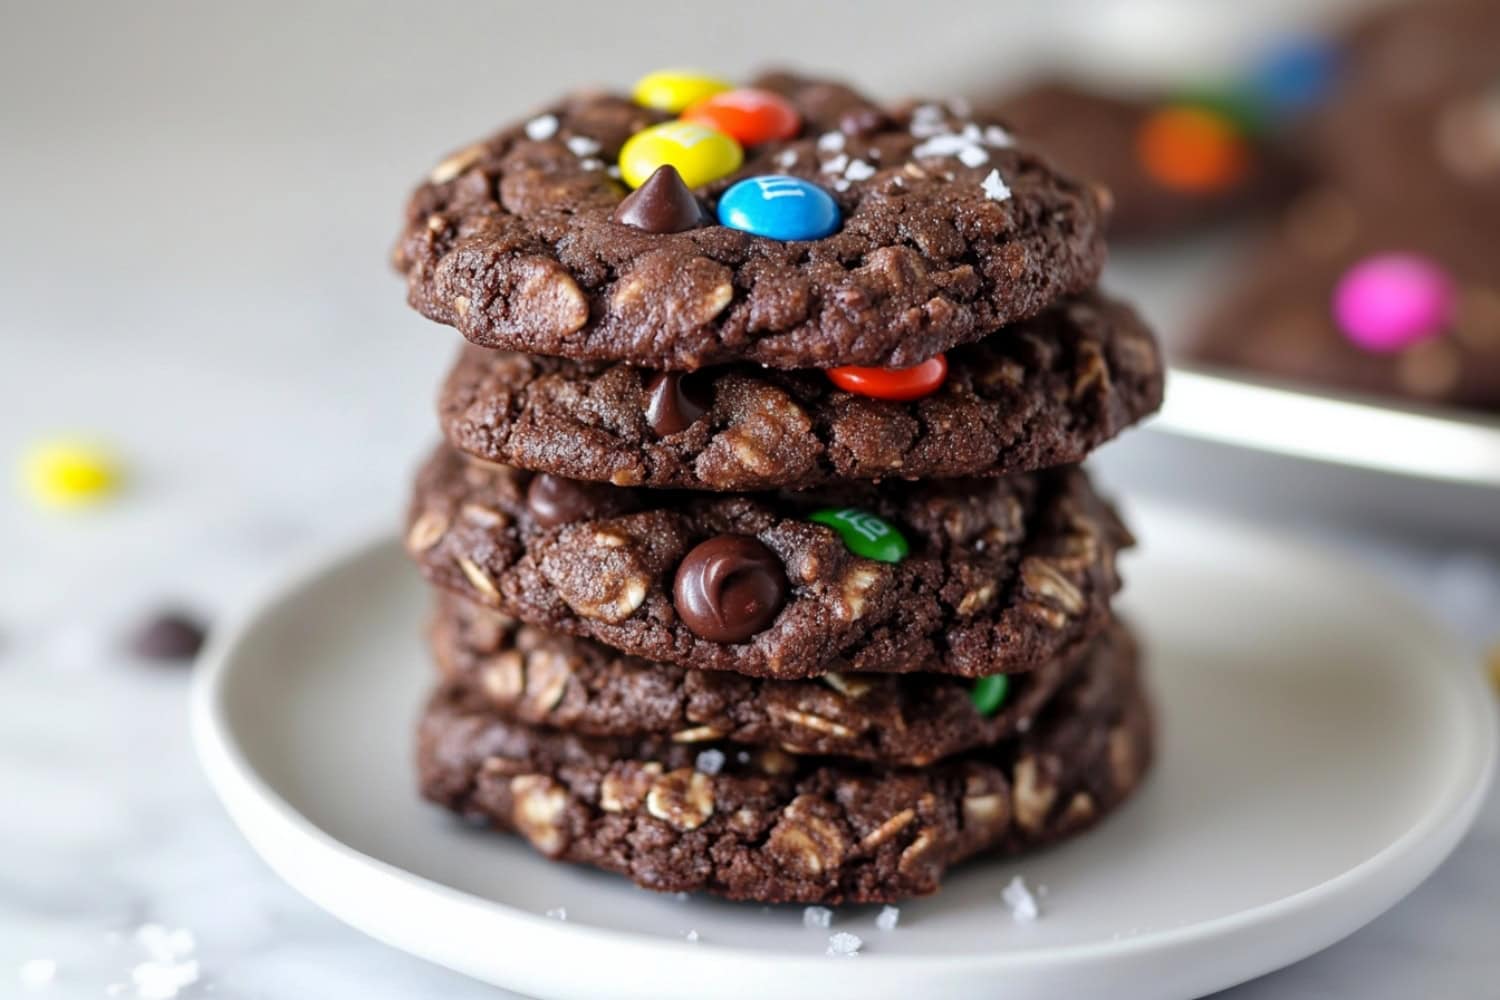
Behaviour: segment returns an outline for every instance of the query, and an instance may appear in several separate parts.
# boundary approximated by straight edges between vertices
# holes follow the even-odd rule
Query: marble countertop
[[[128,466],[128,489],[97,511],[63,514],[36,509],[7,486],[0,502],[0,830],[0,996],[142,996],[198,963],[184,998],[496,997],[497,992],[375,943],[331,919],[280,882],[237,835],[196,767],[185,722],[189,669],[140,663],[122,650],[122,637],[153,609],[182,603],[212,620],[228,613],[310,549],[396,517],[410,470],[434,433],[430,399],[454,338],[403,310],[398,283],[382,270],[405,186],[439,152],[574,78],[630,79],[640,68],[679,61],[685,38],[718,44],[726,73],[766,61],[818,62],[835,15],[811,5],[593,5],[584,17],[514,24],[514,7],[454,3],[436,28],[421,10],[369,5],[208,6],[183,2],[142,5],[35,4],[8,10],[0,44],[0,218],[0,456],[9,468],[30,441],[74,431],[105,439]],[[1314,959],[1224,994],[1242,1000],[1482,995],[1500,980],[1500,803],[1492,795],[1475,830],[1436,875],[1387,915]],[[906,23],[897,4],[870,5],[868,41],[839,62],[890,88],[959,86],[994,60],[973,38],[1006,38],[1016,70],[1058,38],[1067,3],[1052,15],[1021,18],[1019,4],[937,5],[930,47],[899,46]],[[1500,553],[1471,545],[1353,531],[1304,518],[1285,528],[1342,547],[1431,606],[1480,651],[1500,634]],[[1132,459],[1154,440],[1142,433],[1112,448],[1103,465],[1116,490],[1163,491]],[[556,59],[535,67],[498,44],[519,36]],[[131,979],[145,962],[146,993]]]

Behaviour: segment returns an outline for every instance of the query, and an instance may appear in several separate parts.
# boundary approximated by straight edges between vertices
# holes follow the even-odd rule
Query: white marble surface
[[[148,957],[133,931],[148,922],[193,931],[201,980],[182,994],[236,998],[495,997],[495,992],[381,946],[331,920],[280,883],[244,845],[212,798],[193,761],[185,723],[186,671],[134,662],[120,651],[121,632],[162,602],[183,602],[213,617],[227,613],[307,549],[396,516],[409,467],[433,433],[429,400],[453,336],[407,313],[383,262],[405,186],[437,153],[574,78],[628,79],[644,67],[688,60],[735,72],[769,59],[809,63],[831,58],[886,89],[944,88],[1021,67],[1079,28],[1082,1],[1056,4],[1050,21],[1025,4],[926,4],[925,45],[909,47],[910,9],[870,4],[864,44],[832,53],[825,42],[837,10],[784,1],[758,5],[548,5],[524,15],[495,4],[389,5],[0,4],[0,456],[9,468],[27,442],[51,433],[80,430],[108,440],[130,466],[130,489],[113,503],[86,515],[39,512],[6,486],[0,506],[0,996],[23,995],[23,963],[55,960],[57,976],[34,996],[99,997]],[[1475,832],[1435,877],[1387,916],[1317,958],[1227,994],[1238,1000],[1492,995],[1500,978],[1500,805],[1492,798]],[[1464,545],[1343,534],[1334,539],[1446,615],[1478,651],[1500,631],[1500,555]],[[1127,490],[1160,487],[1130,477],[1139,437],[1113,448],[1110,477]],[[1330,537],[1328,527],[1305,523],[1287,529]]]

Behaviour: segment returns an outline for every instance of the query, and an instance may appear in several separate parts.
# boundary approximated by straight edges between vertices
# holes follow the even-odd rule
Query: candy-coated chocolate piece
[[[68,507],[81,506],[98,500],[112,492],[118,487],[120,475],[118,464],[113,457],[101,449],[79,442],[59,441],[40,444],[32,449],[23,459],[23,477],[30,493],[39,504],[51,507]]]
[[[1328,96],[1340,73],[1342,57],[1340,49],[1326,38],[1305,36],[1285,39],[1262,54],[1248,73],[1247,84],[1259,104],[1274,116],[1283,118],[1303,113],[1317,106]]]
[[[735,172],[743,162],[743,150],[733,138],[714,128],[691,122],[673,121],[649,127],[628,139],[620,151],[619,166],[623,180],[633,188],[641,187],[663,164],[673,165],[688,188],[696,188]]]
[[[715,127],[734,138],[744,146],[751,146],[770,141],[791,139],[800,131],[801,119],[795,108],[781,96],[767,91],[747,88],[717,93],[688,107],[681,115],[681,119]]]
[[[1251,157],[1248,145],[1236,125],[1226,117],[1204,107],[1174,106],[1156,111],[1143,122],[1137,134],[1136,151],[1143,168],[1157,182],[1170,189],[1199,194],[1223,191],[1238,183],[1248,171]]]
[[[947,366],[945,357],[939,354],[913,367],[901,369],[890,369],[847,366],[829,369],[826,374],[834,384],[847,392],[868,397],[897,401],[910,401],[930,395],[938,390],[946,380]]]
[[[1442,332],[1453,322],[1457,298],[1453,283],[1446,273],[1432,261],[1415,254],[1391,253],[1365,258],[1347,271],[1335,288],[1332,306],[1335,319],[1347,338],[1364,349],[1377,352],[1393,352]]]
[[[705,224],[710,220],[702,205],[685,184],[676,168],[669,164],[664,164],[655,170],[639,188],[626,196],[617,207],[613,216],[614,221],[656,234],[682,232]]]
[[[893,525],[877,516],[855,508],[819,510],[810,516],[809,520],[832,527],[839,535],[848,549],[861,557],[888,563],[899,563],[907,556],[909,549],[907,541]]]
[[[655,374],[646,384],[645,415],[648,423],[658,436],[666,436],[680,432],[693,424],[705,414],[712,404],[713,397],[711,387],[702,373],[685,373],[668,372]]]
[[[812,240],[827,236],[838,230],[842,213],[833,198],[821,187],[799,178],[780,175],[765,175],[745,179],[733,185],[721,196],[717,210],[720,224],[760,236],[783,241]]]
[[[769,627],[784,604],[789,587],[780,558],[760,541],[747,535],[727,534],[707,539],[688,552],[679,567],[674,580],[674,605],[682,620],[695,635],[713,642],[738,643]]]
[[[1008,693],[1009,679],[1007,675],[1000,674],[981,678],[976,681],[970,693],[971,700],[976,710],[983,716],[993,716],[1003,704]]]
[[[731,89],[732,85],[724,80],[694,70],[666,69],[649,73],[638,80],[633,89],[632,95],[635,102],[643,106],[674,114],[711,95]]]

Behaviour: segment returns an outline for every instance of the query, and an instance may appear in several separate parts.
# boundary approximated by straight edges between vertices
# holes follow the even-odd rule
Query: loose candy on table
[[[1325,101],[1336,82],[1342,67],[1342,54],[1339,48],[1328,39],[1315,36],[1303,36],[1284,39],[1261,54],[1247,74],[1246,83],[1258,104],[1274,117],[1285,118],[1305,113]]]
[[[892,401],[911,401],[933,394],[944,384],[947,374],[946,358],[940,354],[915,366],[899,369],[847,366],[828,369],[828,377],[838,387],[853,394]]]
[[[766,91],[748,88],[720,92],[695,103],[682,112],[680,118],[716,128],[734,138],[744,146],[752,146],[771,141],[791,139],[800,131],[801,117],[793,105],[779,95]]]
[[[37,445],[27,453],[22,462],[23,477],[28,491],[40,505],[52,507],[75,507],[98,501],[118,489],[121,469],[116,459],[103,449],[84,443],[72,441],[54,441]]]
[[[1136,136],[1136,151],[1143,169],[1158,183],[1169,188],[1195,194],[1222,192],[1240,182],[1249,170],[1251,157],[1248,145],[1235,123],[1223,115],[1202,106],[1173,106],[1157,110],[1143,122]]]
[[[1332,308],[1335,320],[1345,336],[1357,346],[1375,352],[1393,352],[1443,332],[1453,321],[1458,297],[1453,282],[1439,265],[1422,256],[1405,253],[1388,253],[1365,258],[1346,271],[1334,290]]]
[[[731,90],[733,85],[723,80],[704,73],[690,70],[666,69],[649,73],[638,80],[632,91],[633,100],[640,105],[676,115],[689,106],[717,93]]]
[[[668,164],[674,167],[688,188],[697,188],[733,173],[743,163],[743,150],[733,138],[717,129],[692,122],[672,121],[648,127],[630,137],[622,147],[619,156],[619,166],[623,180],[633,188],[640,188],[660,166]]]
[[[1009,679],[1007,675],[1000,674],[981,678],[976,681],[970,693],[971,702],[981,715],[992,716],[998,711],[1005,701],[1009,687]]]
[[[897,528],[878,516],[855,508],[818,510],[808,520],[831,527],[837,532],[847,548],[858,556],[886,563],[899,563],[908,555],[909,547],[907,541]]]
[[[692,633],[711,642],[740,643],[768,627],[784,605],[789,586],[780,557],[758,540],[747,535],[725,534],[708,539],[689,551],[678,568],[673,587],[674,608]]]
[[[716,208],[722,225],[767,238],[783,241],[813,240],[825,237],[838,230],[842,213],[830,194],[819,186],[799,178],[780,175],[764,175],[739,181],[723,193]]]
[[[655,234],[677,233],[708,224],[710,218],[702,205],[687,187],[677,169],[669,163],[658,167],[639,188],[627,195],[615,209],[613,221]]]

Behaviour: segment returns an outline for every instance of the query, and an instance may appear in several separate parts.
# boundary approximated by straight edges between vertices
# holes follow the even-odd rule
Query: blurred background
[[[494,995],[357,937],[277,883],[233,833],[195,769],[185,727],[186,669],[167,662],[308,554],[398,520],[411,470],[433,436],[432,396],[459,338],[409,311],[387,260],[407,191],[445,153],[581,83],[625,86],[650,68],[689,64],[735,79],[772,64],[845,75],[879,96],[964,94],[980,105],[1016,100],[1038,76],[1063,77],[1142,120],[1189,91],[1217,98],[1261,59],[1309,36],[1332,38],[1371,5],[1353,0],[1223,4],[1174,0],[816,4],[777,3],[0,3],[0,453],[10,477],[0,503],[0,891],[0,996],[20,979],[61,996],[92,996],[129,979],[143,923],[193,928],[204,975],[182,995],[209,988],[216,997]],[[1153,429],[1130,434],[1100,457],[1108,485],[1131,498],[1228,509],[1340,547],[1416,595],[1471,643],[1477,663],[1500,635],[1500,359],[1489,356],[1490,401],[1433,390],[1433,378],[1352,387],[1315,373],[1305,385],[1256,357],[1198,350],[1196,319],[1238,286],[1283,216],[1328,186],[1310,129],[1317,111],[1243,126],[1249,193],[1197,189],[1160,230],[1118,242],[1107,283],[1142,304],[1182,362],[1342,404],[1351,388],[1373,393],[1373,410],[1310,410],[1340,419],[1373,416],[1321,449],[1362,441],[1360,469],[1290,457],[1284,440],[1242,449],[1194,432],[1231,409],[1249,426],[1263,404],[1285,430],[1298,420],[1285,397],[1224,395],[1225,382],[1196,383]],[[1492,801],[1477,833],[1417,896],[1346,943],[1235,996],[1403,996],[1500,972],[1489,951],[1454,949],[1444,915],[1455,897],[1500,899],[1491,853],[1500,847],[1500,815]],[[1489,133],[1500,151],[1500,31],[1490,36]],[[1449,475],[1392,474],[1404,461],[1373,441],[1419,456],[1442,452]],[[1500,228],[1477,228],[1463,252],[1483,257],[1496,275]],[[109,465],[118,487],[89,494],[88,470],[57,473],[57,462]],[[1390,195],[1349,182],[1351,205],[1380,205]],[[1418,423],[1379,423],[1387,403]],[[1463,372],[1480,370],[1481,355],[1462,353]]]

